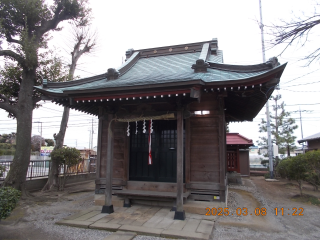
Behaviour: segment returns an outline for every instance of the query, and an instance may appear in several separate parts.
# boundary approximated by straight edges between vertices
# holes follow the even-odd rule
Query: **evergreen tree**
[[[25,181],[30,159],[32,119],[32,113],[41,97],[34,90],[34,86],[39,85],[37,71],[40,64],[40,55],[43,50],[47,48],[47,44],[50,37],[50,32],[62,29],[57,26],[63,21],[70,20],[77,22],[77,25],[85,25],[88,19],[86,18],[87,14],[90,9],[86,7],[87,0],[58,0],[52,1],[51,7],[43,0],[0,0],[0,43],[4,43],[0,48],[0,56],[4,57],[8,62],[12,61],[14,65],[8,66],[12,71],[13,77],[16,81],[12,81],[14,91],[4,89],[6,84],[0,85],[0,108],[6,110],[9,114],[17,119],[16,150],[13,162],[10,167],[10,170],[4,183],[5,186],[12,186],[25,192]]]
[[[274,101],[274,105],[272,105],[273,109],[273,113],[270,114],[270,119],[271,117],[270,123],[272,139],[272,143],[278,146],[280,154],[285,154],[286,152],[289,157],[291,151],[295,149],[295,142],[296,136],[294,136],[294,130],[298,128],[293,118],[290,118],[290,113],[285,110],[285,103],[278,104],[278,102],[281,98],[281,95],[271,96],[271,100]],[[267,122],[263,118],[259,126],[259,133],[267,133]],[[267,147],[267,136],[260,136],[257,142],[259,146],[263,147]],[[268,154],[264,154],[264,157],[268,157]]]

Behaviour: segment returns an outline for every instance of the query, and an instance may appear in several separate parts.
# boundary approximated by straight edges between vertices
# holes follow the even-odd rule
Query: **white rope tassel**
[[[130,136],[130,125],[128,121],[127,134],[127,136]]]
[[[138,131],[137,120],[136,122],[136,130],[135,134],[137,135]]]
[[[146,133],[146,127],[145,120],[144,118],[143,127],[143,133]]]
[[[150,123],[150,132],[153,133],[153,122],[151,118]]]

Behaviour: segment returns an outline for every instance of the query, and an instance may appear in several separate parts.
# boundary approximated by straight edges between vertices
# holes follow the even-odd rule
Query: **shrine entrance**
[[[136,122],[130,123],[130,142],[129,175],[129,180],[140,181],[167,182],[177,182],[177,124],[176,120],[158,120],[153,122],[153,132],[151,135],[152,145],[151,143],[152,164],[148,165],[149,148],[148,141],[149,132],[148,131],[149,121],[146,121],[146,132],[143,134],[143,121]]]
[[[227,149],[227,171],[233,172],[232,171],[240,172],[239,156],[239,152],[238,149]]]

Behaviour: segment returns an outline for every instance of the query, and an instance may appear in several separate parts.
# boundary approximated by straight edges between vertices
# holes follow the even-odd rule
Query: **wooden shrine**
[[[235,172],[239,173],[243,176],[249,176],[250,174],[250,168],[249,151],[249,147],[254,145],[252,140],[247,138],[243,136],[238,133],[227,133],[226,135],[227,153],[226,162],[227,160],[227,171],[230,172]]]
[[[217,38],[209,41],[139,50],[129,49],[126,53],[126,61],[119,69],[109,68],[106,73],[88,78],[67,82],[57,83],[44,81],[42,86],[36,88],[48,98],[57,103],[98,117],[99,123],[97,163],[96,194],[105,194],[105,204],[102,212],[113,212],[112,194],[125,198],[125,205],[130,207],[130,202],[139,199],[150,201],[154,200],[172,202],[175,208],[175,219],[184,219],[183,201],[225,201],[227,188],[226,133],[226,123],[234,121],[252,121],[264,105],[278,83],[286,64],[280,65],[275,57],[267,62],[255,65],[229,65],[223,63],[222,51],[218,49]]]

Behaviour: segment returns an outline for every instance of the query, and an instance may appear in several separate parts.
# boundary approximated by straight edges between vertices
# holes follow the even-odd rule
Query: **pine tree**
[[[278,145],[280,154],[285,154],[287,151],[287,155],[290,156],[290,151],[295,150],[295,142],[296,136],[294,136],[294,130],[298,128],[296,124],[294,119],[290,117],[290,113],[285,110],[285,103],[278,104],[278,102],[281,98],[281,95],[271,96],[271,100],[274,101],[274,105],[272,105],[273,109],[273,113],[270,114],[271,121],[270,123],[272,139],[272,144]],[[263,118],[259,126],[259,133],[267,133],[267,123]],[[267,136],[260,136],[257,142],[259,146],[263,147],[267,147]],[[264,153],[264,157],[267,157],[268,155]]]

